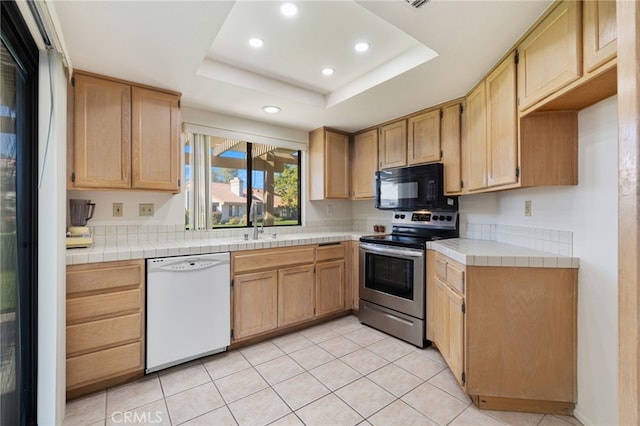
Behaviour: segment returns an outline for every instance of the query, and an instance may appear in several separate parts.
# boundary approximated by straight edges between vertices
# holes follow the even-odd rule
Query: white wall
[[[579,182],[578,186],[533,188],[460,197],[461,223],[491,223],[573,231],[573,254],[580,258],[578,294],[578,401],[574,415],[586,425],[617,425],[617,310],[617,261],[618,242],[617,233],[617,97],[612,97],[584,110],[579,113]],[[532,200],[532,216],[524,217],[524,200]]]
[[[66,82],[61,60],[52,53],[51,63],[54,98],[51,139],[47,142],[51,103],[49,65],[46,52],[41,50],[39,64],[39,122],[38,126],[39,166],[39,178],[42,176],[38,194],[38,357],[37,417],[39,425],[57,425],[63,423],[65,404],[66,370],[65,366],[66,352],[65,328],[66,314],[65,244],[64,240],[65,222],[65,212],[66,160]]]

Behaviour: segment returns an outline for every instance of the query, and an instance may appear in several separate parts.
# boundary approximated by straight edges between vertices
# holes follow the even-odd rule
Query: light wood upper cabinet
[[[378,169],[378,133],[377,129],[373,129],[366,132],[354,135],[351,160],[352,199],[372,199],[375,195],[375,173]]]
[[[406,120],[402,120],[383,126],[379,130],[379,169],[383,169],[403,166],[407,166],[407,124]]]
[[[74,120],[75,127],[73,137],[74,144],[68,149],[74,149],[74,163],[70,165],[73,174],[74,186],[86,188],[130,188],[131,181],[131,89],[129,85],[76,73],[74,95],[72,99],[74,106],[74,113],[70,118]]]
[[[180,172],[179,94],[139,87],[119,80],[76,72],[73,79],[74,87],[70,92],[69,105],[68,166],[69,172],[68,189],[133,189],[178,192]]]
[[[407,145],[408,165],[412,165],[439,161],[441,157],[440,130],[441,118],[442,113],[440,109],[436,109],[413,117],[410,117],[407,122],[408,131],[407,132]]]
[[[178,96],[170,94],[147,89],[132,87],[132,189],[148,189],[174,191],[179,191],[178,183],[180,174],[179,166],[180,162],[180,144],[175,142],[180,140]]]
[[[583,3],[583,24],[584,72],[590,72],[617,56],[617,50],[616,4],[616,0],[585,0]]]
[[[313,265],[304,265],[296,267],[286,268],[278,270],[278,326],[280,327],[300,322],[314,317],[314,270]]]
[[[309,133],[309,200],[336,199],[348,199],[350,195],[350,186],[349,135],[329,130],[325,128],[319,128]]]
[[[524,110],[571,82],[578,79],[582,74],[582,43],[581,30],[582,26],[581,13],[582,2],[576,1],[562,1],[555,8],[522,42],[517,48],[519,53],[518,74],[518,97],[520,110]]]
[[[494,70],[486,77],[487,127],[487,186],[494,186],[517,183],[519,174],[516,170],[518,166],[518,119],[516,101],[516,66],[514,55],[510,55]]]
[[[275,329],[278,325],[278,274],[276,270],[238,275],[234,276],[233,287],[233,339],[238,340],[259,333]]]
[[[442,160],[444,172],[444,190],[445,194],[458,194],[462,189],[462,168],[461,145],[461,125],[462,105],[457,103],[443,108],[442,129],[441,141],[442,143]]]
[[[467,127],[466,134],[467,161],[468,165],[467,180],[465,184],[468,191],[483,189],[487,187],[487,143],[486,98],[485,83],[483,80],[468,96],[466,100],[466,123]]]

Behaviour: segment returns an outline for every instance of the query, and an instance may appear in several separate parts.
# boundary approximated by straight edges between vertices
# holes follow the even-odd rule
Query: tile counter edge
[[[276,239],[267,237],[257,240],[245,240],[241,238],[224,238],[189,240],[174,240],[132,243],[117,245],[94,246],[87,248],[80,248],[66,249],[66,265],[72,265],[113,261],[142,259],[186,255],[196,255],[223,252],[272,248],[347,241],[356,241],[366,233],[346,232],[327,232],[325,233],[304,233],[279,235]]]
[[[514,267],[561,268],[579,269],[579,258],[575,257],[565,256],[511,244],[490,240],[482,240],[458,238],[436,241],[427,243],[427,248],[432,249],[455,260],[467,266],[491,266]]]

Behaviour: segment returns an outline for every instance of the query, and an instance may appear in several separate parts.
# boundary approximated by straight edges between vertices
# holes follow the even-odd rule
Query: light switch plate
[[[147,203],[143,204],[139,204],[139,216],[148,216],[146,217],[154,216],[154,204],[152,203]]]
[[[531,200],[525,200],[525,204],[524,211],[525,216],[531,216],[532,211],[531,213],[532,205]]]

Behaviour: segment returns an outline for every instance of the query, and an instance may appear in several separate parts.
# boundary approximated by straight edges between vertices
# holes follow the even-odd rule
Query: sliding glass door
[[[0,81],[0,421],[2,425],[36,424],[36,328],[37,273],[36,269],[37,203],[37,135],[36,130],[37,108],[37,51],[14,2],[1,1]]]

